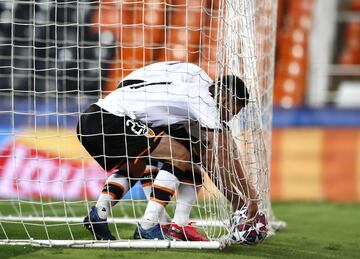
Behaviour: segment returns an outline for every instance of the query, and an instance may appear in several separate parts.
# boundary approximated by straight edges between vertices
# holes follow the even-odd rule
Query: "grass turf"
[[[166,250],[142,249],[86,249],[64,248],[38,248],[26,246],[0,246],[0,258],[22,258],[26,259],[39,258],[84,258],[88,259],[97,258],[148,258],[171,257],[172,259],[188,257],[195,258],[316,258],[360,258],[360,204],[309,203],[297,202],[277,202],[272,204],[276,215],[287,222],[288,228],[269,238],[259,246],[232,246],[220,251],[208,250],[170,249]],[[19,238],[26,238],[18,227],[7,224],[6,234]],[[50,228],[49,235],[55,234],[68,238],[68,230],[62,226],[54,226],[54,229]],[[77,238],[89,238],[89,234],[79,226],[73,226]],[[44,235],[42,226],[29,226],[32,230],[31,235],[40,237]],[[131,236],[134,227],[130,225],[122,225],[120,231],[125,236]],[[4,239],[4,234],[0,231],[0,239]]]

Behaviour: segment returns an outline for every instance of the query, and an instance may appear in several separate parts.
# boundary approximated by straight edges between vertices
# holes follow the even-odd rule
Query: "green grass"
[[[145,249],[86,249],[64,248],[39,248],[24,246],[0,246],[0,258],[22,258],[26,259],[39,258],[84,258],[88,259],[97,258],[172,258],[240,258],[360,258],[360,204],[307,203],[301,202],[278,202],[273,204],[274,211],[279,218],[287,222],[288,228],[269,238],[257,246],[231,246],[221,251],[215,250],[189,250],[183,249],[179,250]],[[0,240],[4,238],[4,232],[1,227],[6,227],[6,233],[13,238],[26,238],[23,225],[3,223],[0,227]],[[55,224],[48,227],[48,235],[52,238],[69,238],[71,232],[66,228]],[[25,226],[33,238],[44,238],[44,228],[42,224]],[[76,238],[89,239],[89,234],[79,225],[71,225],[71,231]],[[134,226],[130,225],[122,225],[117,227],[124,238],[132,236]],[[1,213],[4,213],[4,207],[0,206]],[[76,210],[71,212],[76,214]]]

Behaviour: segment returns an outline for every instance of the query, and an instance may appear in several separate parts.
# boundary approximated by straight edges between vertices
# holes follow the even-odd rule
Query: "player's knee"
[[[201,169],[201,168],[191,166],[185,171],[183,179],[180,180],[184,183],[191,184],[192,184],[199,187],[203,184],[203,173]]]
[[[186,165],[185,167],[184,163],[175,161],[171,163],[173,166],[179,169],[184,172],[186,171]]]
[[[190,161],[190,154],[187,149],[184,148],[181,152],[177,152],[177,156],[172,159],[171,163],[175,166],[183,171],[189,170],[188,169],[188,164]]]
[[[190,161],[191,163],[190,159],[191,161],[191,156],[189,150],[185,147],[181,145],[177,152],[179,153],[179,161],[184,162],[188,164]]]
[[[118,168],[120,172],[125,172],[126,177],[135,178],[142,178],[144,174],[144,170],[146,166],[146,162],[140,159],[136,163],[132,162],[127,163],[123,164],[120,168]]]

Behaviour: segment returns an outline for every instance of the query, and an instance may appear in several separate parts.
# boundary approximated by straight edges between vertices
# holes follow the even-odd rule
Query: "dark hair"
[[[225,75],[221,77],[213,84],[212,90],[215,90],[215,85],[218,85],[223,91],[227,91],[225,93],[231,97],[236,97],[237,100],[242,101],[243,101],[245,105],[248,103],[249,99],[249,93],[242,79],[234,75]]]

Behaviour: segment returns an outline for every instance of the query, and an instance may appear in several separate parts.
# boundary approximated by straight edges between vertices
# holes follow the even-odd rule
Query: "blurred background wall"
[[[99,2],[91,1],[60,1],[56,8],[50,1],[38,1],[36,5],[29,1],[0,1],[0,84],[1,114],[0,144],[19,127],[35,123],[25,111],[33,111],[37,116],[36,123],[53,124],[61,127],[74,124],[77,118],[76,112],[97,96],[99,88],[105,94],[116,88],[121,79],[135,69],[156,61],[171,60],[189,61],[198,64],[214,78],[215,73],[217,32],[218,21],[216,13],[218,1],[193,0],[147,1],[143,4],[126,0],[120,2],[104,0]],[[271,178],[271,191],[273,199],[360,201],[360,0],[279,0],[274,92],[273,139]],[[46,96],[50,95],[64,101],[52,103]],[[6,159],[8,150],[3,147],[1,159]],[[51,117],[50,111],[57,112],[57,117]],[[145,24],[145,29],[139,29],[138,24]],[[80,102],[74,101],[81,95]]]
[[[274,199],[297,199],[351,201],[360,200],[360,62],[360,0],[339,1],[303,0],[296,1],[286,0],[279,0],[277,47],[274,100],[274,118],[272,176],[272,195]]]

